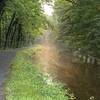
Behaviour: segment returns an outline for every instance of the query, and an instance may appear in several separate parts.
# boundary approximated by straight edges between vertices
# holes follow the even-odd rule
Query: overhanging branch
[[[75,4],[77,3],[73,0],[65,0],[73,4]]]

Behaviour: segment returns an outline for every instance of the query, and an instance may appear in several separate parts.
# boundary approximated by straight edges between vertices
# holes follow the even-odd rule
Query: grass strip
[[[64,86],[59,83],[54,83],[54,85],[47,84],[45,80],[44,79],[48,78],[42,74],[37,68],[38,68],[38,64],[34,63],[33,62],[33,56],[35,56],[36,52],[38,52],[42,49],[39,47],[34,47],[36,48],[26,49],[17,53],[16,57],[12,63],[11,66],[10,74],[5,84],[5,88],[6,100],[71,100],[70,98],[71,96],[67,91],[62,88]],[[67,96],[64,95],[68,94],[67,95]],[[47,78],[44,78],[45,77]]]

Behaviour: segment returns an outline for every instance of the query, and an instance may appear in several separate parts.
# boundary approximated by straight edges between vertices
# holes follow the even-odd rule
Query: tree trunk
[[[95,57],[94,61],[94,65],[97,65],[97,59]]]
[[[13,44],[14,36],[16,33],[18,25],[18,20],[17,18],[14,22],[13,27],[14,25],[14,30],[12,34],[10,39],[11,39],[10,43],[10,47],[13,47]]]
[[[7,44],[9,37],[8,39],[9,35],[9,34],[13,26],[11,25],[13,25],[16,14],[15,12],[12,17],[11,21],[6,34],[5,40],[4,49],[6,49]]]
[[[21,29],[21,24],[19,24],[18,30],[18,34],[16,47],[17,49],[19,47],[20,37],[21,32],[22,28]]]
[[[0,15],[2,15],[4,8],[6,4],[6,1],[8,0],[0,0]]]

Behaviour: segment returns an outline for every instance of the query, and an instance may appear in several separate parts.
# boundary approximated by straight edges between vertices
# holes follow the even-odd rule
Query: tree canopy
[[[96,57],[100,57],[100,25],[100,12],[99,14],[100,8],[100,0],[56,0],[55,3],[55,12],[58,20],[59,26],[59,31],[61,34],[61,36],[66,37],[66,41],[68,41],[70,46],[74,47],[75,50],[79,50],[82,53]]]
[[[9,48],[15,48],[29,45],[29,43],[33,41],[36,36],[40,34],[40,31],[43,26],[44,28],[44,17],[41,4],[43,3],[39,1],[41,0],[1,0],[0,3],[0,48],[4,48],[2,49]]]

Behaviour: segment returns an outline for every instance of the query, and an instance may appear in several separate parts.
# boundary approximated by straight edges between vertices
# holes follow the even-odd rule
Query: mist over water
[[[42,47],[42,51],[38,56],[38,60],[44,62],[44,66],[41,69],[42,71],[51,75],[54,79],[54,80],[56,79],[65,84],[65,88],[70,88],[72,93],[74,93],[76,100],[99,100],[100,98],[100,66],[90,64],[86,64],[82,62],[72,55],[71,53],[67,52],[66,52],[62,49],[64,48],[60,49],[59,50],[60,44],[57,44],[51,41],[53,40],[49,37],[51,34],[47,32],[48,33],[45,33],[40,44]]]

